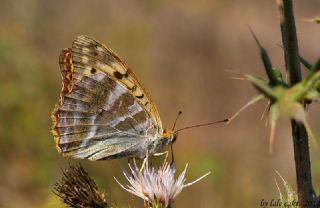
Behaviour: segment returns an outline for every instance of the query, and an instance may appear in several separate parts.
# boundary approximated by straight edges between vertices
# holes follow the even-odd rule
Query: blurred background
[[[223,119],[230,116],[257,93],[247,81],[232,80],[226,70],[265,76],[256,45],[249,33],[248,24],[252,27],[270,55],[274,66],[284,70],[282,49],[276,45],[281,42],[277,9],[275,1],[265,0],[221,1],[215,0],[183,1],[139,0],[110,1],[32,0],[2,0],[0,8],[0,207],[10,208],[21,207],[65,207],[53,194],[51,190],[55,182],[62,176],[61,169],[67,166],[68,161],[62,158],[55,149],[53,138],[50,132],[51,121],[50,114],[59,97],[62,83],[58,63],[58,56],[62,48],[69,47],[76,36],[82,34],[94,37],[107,45],[119,54],[134,71],[148,90],[157,106],[165,127],[171,127],[178,111],[183,112],[178,124],[178,128]],[[290,126],[288,120],[279,121],[276,131],[276,138],[273,155],[268,154],[269,128],[260,117],[267,103],[262,102],[248,109],[229,125],[220,125],[193,129],[181,133],[174,147],[179,173],[188,162],[187,179],[190,181],[209,171],[213,173],[200,182],[184,190],[176,200],[175,207],[259,207],[261,199],[270,200],[279,196],[275,181],[277,169],[289,183],[295,187],[295,173]],[[119,161],[103,161],[97,162],[80,161],[105,192],[108,201],[125,207],[129,204],[141,207],[140,199],[133,198],[116,184],[113,175],[125,184]],[[294,1],[294,4],[301,55],[313,62],[320,56],[319,38],[320,26],[302,20],[320,15],[320,1],[311,0],[307,1]],[[313,179],[316,191],[320,192],[320,149],[311,148]],[[319,103],[309,107],[309,121],[316,134],[320,135]]]

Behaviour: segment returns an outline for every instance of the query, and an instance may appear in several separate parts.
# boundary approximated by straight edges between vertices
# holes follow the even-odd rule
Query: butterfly
[[[151,98],[136,76],[130,69],[126,63],[115,53],[105,45],[89,37],[81,35],[74,40],[71,48],[67,48],[61,51],[59,61],[63,84],[59,100],[54,109],[51,116],[53,124],[52,129],[57,150],[65,157],[94,160],[112,159],[124,157],[144,158],[147,154],[151,155],[158,152],[164,147],[176,141],[177,136],[177,132],[169,129],[164,129],[157,109]]]

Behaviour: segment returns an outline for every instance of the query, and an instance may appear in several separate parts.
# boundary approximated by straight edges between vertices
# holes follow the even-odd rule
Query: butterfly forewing
[[[79,61],[80,65],[78,67],[86,74],[96,70],[97,68],[108,75],[112,79],[126,87],[138,101],[148,112],[152,114],[152,118],[157,125],[162,129],[162,125],[159,114],[156,108],[147,92],[143,86],[138,80],[134,73],[130,70],[126,63],[121,60],[113,51],[102,44],[93,39],[86,36],[78,36],[74,41],[72,47],[73,57],[74,61]]]
[[[131,71],[128,68],[111,50],[94,40],[84,36],[79,36],[74,42],[72,48],[63,50],[60,55],[60,67],[63,80],[63,86],[60,99],[52,114],[53,124],[52,132],[53,132],[58,150],[65,156],[70,156],[76,158],[87,158],[93,160],[115,158],[122,156],[140,156],[139,147],[144,146],[149,134],[151,134],[155,137],[162,129],[160,118],[156,109],[147,93]]]

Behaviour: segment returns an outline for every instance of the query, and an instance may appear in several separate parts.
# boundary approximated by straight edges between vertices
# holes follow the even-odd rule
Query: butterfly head
[[[167,141],[166,142],[166,146],[167,145],[174,143],[176,141],[178,134],[178,133],[172,130],[166,129],[164,129],[163,134],[163,140]]]

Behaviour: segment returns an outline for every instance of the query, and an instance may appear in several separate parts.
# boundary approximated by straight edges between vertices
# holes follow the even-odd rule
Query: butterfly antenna
[[[187,129],[200,127],[205,126],[207,126],[220,123],[225,123],[229,121],[229,119],[224,119],[224,120],[213,122],[208,123],[204,124],[195,125],[182,128],[175,131],[176,133]]]
[[[173,131],[176,126],[176,122],[177,124],[178,119],[182,113],[182,111],[179,111],[176,118],[172,128]]]

